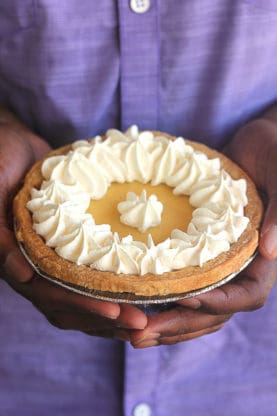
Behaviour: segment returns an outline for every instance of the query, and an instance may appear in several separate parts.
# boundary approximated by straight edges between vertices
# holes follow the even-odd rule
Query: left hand
[[[262,118],[251,122],[241,129],[228,146],[227,154],[240,165],[251,177],[259,188],[265,191],[268,198],[268,202],[262,227],[259,246],[259,255],[238,277],[231,282],[206,294],[190,299],[179,301],[174,309],[148,317],[148,323],[145,329],[131,331],[130,339],[133,346],[137,348],[143,348],[162,344],[166,345],[188,340],[214,332],[222,328],[234,313],[242,311],[249,311],[257,309],[264,305],[277,277],[277,131],[276,112],[273,118]]]
[[[47,143],[40,137],[29,130],[13,115],[0,107],[0,279],[4,280],[16,291],[31,302],[46,318],[53,325],[62,329],[73,329],[93,335],[125,339],[124,334],[120,332],[122,328],[127,329],[144,328],[147,321],[145,314],[133,305],[121,305],[117,303],[105,302],[77,294],[51,283],[35,274],[33,270],[22,255],[16,242],[13,230],[11,202],[16,191],[21,186],[23,177],[33,163],[47,153],[50,149]],[[13,312],[15,316],[19,313],[16,308]],[[3,338],[8,334],[0,334]]]

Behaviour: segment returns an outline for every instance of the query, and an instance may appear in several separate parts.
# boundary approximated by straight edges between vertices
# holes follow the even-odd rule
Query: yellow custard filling
[[[184,195],[174,195],[172,188],[164,184],[153,186],[150,183],[144,184],[136,182],[126,183],[112,183],[106,194],[99,200],[92,200],[87,211],[94,217],[96,224],[110,224],[112,232],[117,232],[121,238],[131,234],[134,240],[141,241],[147,243],[148,235],[150,232],[156,244],[162,242],[171,235],[171,231],[177,228],[185,232],[192,217],[193,208],[189,202],[189,197]],[[153,194],[157,196],[158,200],[163,204],[162,220],[160,225],[149,229],[143,233],[134,228],[121,223],[120,218],[120,214],[117,208],[118,203],[124,201],[128,192],[134,192],[139,196],[144,188],[148,197]]]

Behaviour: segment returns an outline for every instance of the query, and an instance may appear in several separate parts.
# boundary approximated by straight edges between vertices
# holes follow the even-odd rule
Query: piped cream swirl
[[[42,173],[44,180],[39,190],[33,189],[27,207],[32,212],[35,231],[45,239],[47,245],[55,249],[59,256],[78,264],[84,264],[98,270],[129,274],[162,273],[190,266],[200,266],[229,249],[231,244],[236,242],[246,228],[249,221],[244,215],[244,208],[247,204],[246,183],[244,179],[235,180],[221,168],[219,158],[210,159],[203,153],[197,152],[180,137],[173,141],[162,135],[156,136],[150,131],[140,132],[136,126],[132,126],[125,134],[117,130],[108,130],[105,141],[98,135],[95,140],[75,142],[67,155],[49,157],[43,162]],[[150,234],[148,244],[133,240],[130,235],[120,239],[117,234],[112,232],[108,224],[96,225],[92,215],[85,213],[90,203],[104,196],[112,182],[131,182],[133,181],[144,183],[150,182],[153,186],[162,183],[172,187],[173,193],[189,195],[190,203],[195,209],[187,231],[173,230],[166,240],[155,245]],[[119,210],[126,223],[144,232],[150,227],[157,226],[161,219],[162,208],[158,200],[152,197],[128,195],[127,201],[121,201]]]
[[[155,195],[152,195],[148,198],[145,190],[143,190],[140,196],[136,195],[133,191],[128,193],[125,201],[120,202],[118,205],[118,210],[121,214],[120,218],[121,222],[132,227],[137,228],[140,232],[144,232],[150,228],[158,225],[161,223],[161,219],[163,208],[163,204],[159,201]]]

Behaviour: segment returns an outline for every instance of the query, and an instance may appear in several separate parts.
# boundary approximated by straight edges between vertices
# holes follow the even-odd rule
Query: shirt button
[[[133,12],[134,11],[136,13],[145,13],[150,7],[150,0],[130,0],[130,6]]]
[[[146,403],[139,403],[133,410],[133,416],[151,416],[152,413],[151,410],[150,406]]]

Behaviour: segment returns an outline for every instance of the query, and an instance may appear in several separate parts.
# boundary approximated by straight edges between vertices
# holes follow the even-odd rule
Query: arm
[[[134,346],[139,348],[162,344],[172,344],[201,336],[215,331],[221,328],[234,312],[254,310],[264,305],[277,277],[277,105],[259,118],[249,123],[239,130],[226,149],[226,154],[246,170],[260,189],[266,193],[268,199],[260,237],[259,250],[260,254],[242,274],[229,283],[204,295],[191,299],[179,301],[177,307],[169,311],[155,315],[149,318],[147,327],[142,331],[134,331],[131,340]]]
[[[129,305],[121,305],[114,303],[98,301],[91,298],[75,294],[50,283],[36,275],[21,254],[14,237],[12,224],[11,211],[12,199],[19,187],[25,174],[32,164],[50,150],[46,142],[26,128],[15,116],[4,109],[0,107],[0,265],[1,277],[18,292],[32,302],[46,317],[51,323],[60,328],[81,330],[94,335],[113,337],[120,337],[120,331],[117,327],[134,328],[143,328],[146,323],[146,316],[136,308]]]

